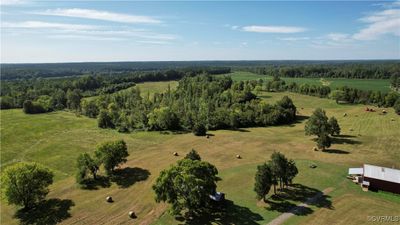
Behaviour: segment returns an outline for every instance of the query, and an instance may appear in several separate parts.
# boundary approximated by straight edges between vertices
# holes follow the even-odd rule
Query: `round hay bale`
[[[344,112],[343,117],[346,117],[347,115],[347,113],[345,113]]]
[[[241,159],[241,157],[239,154],[237,155],[236,156],[237,159]]]
[[[391,121],[395,121],[395,119],[393,118],[391,118]]]
[[[309,167],[313,169],[317,167],[317,165],[313,164],[312,163]]]
[[[107,196],[106,199],[106,201],[110,203],[114,201],[113,200],[111,196]]]
[[[318,151],[318,148],[317,147],[313,147],[312,150],[314,151]]]
[[[129,217],[133,219],[136,218],[137,218],[137,217],[134,212],[135,211],[129,211],[128,216],[129,214]]]
[[[210,136],[207,134],[206,137],[208,140]]]
[[[382,113],[385,114],[387,113],[386,110],[382,110]]]
[[[174,156],[178,156],[179,154],[176,152],[173,153]]]

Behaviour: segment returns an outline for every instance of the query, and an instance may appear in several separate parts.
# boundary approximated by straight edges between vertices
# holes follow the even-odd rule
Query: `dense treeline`
[[[85,115],[98,118],[98,125],[102,128],[115,128],[122,132],[139,129],[154,130],[192,130],[196,134],[205,134],[205,132],[200,132],[196,129],[231,129],[254,126],[266,126],[290,123],[295,120],[296,108],[290,98],[285,97],[273,105],[262,102],[252,92],[254,86],[249,82],[233,82],[230,77],[218,77],[207,75],[191,77],[185,77],[179,81],[179,85],[175,91],[168,90],[163,93],[154,95],[152,99],[140,95],[139,89],[133,88],[126,91],[101,96],[95,99],[85,101],[85,105],[81,107]]]
[[[49,111],[66,108],[75,109],[78,107],[68,107],[71,105],[79,105],[79,101],[81,97],[85,97],[103,94],[113,93],[126,88],[134,86],[136,83],[148,81],[158,81],[177,80],[187,75],[194,76],[202,73],[217,74],[230,72],[230,68],[200,68],[196,69],[166,70],[165,71],[133,72],[118,76],[102,75],[87,75],[69,78],[45,79],[41,78],[17,80],[6,80],[1,83],[1,109],[16,108],[22,108],[25,101],[31,101],[34,105],[41,106],[47,111]],[[70,100],[68,96],[76,98]],[[44,110],[32,110],[38,112]],[[80,96],[79,99],[75,96]],[[27,110],[29,113],[31,110]]]
[[[1,79],[4,80],[28,78],[49,77],[67,77],[87,74],[94,75],[125,75],[132,72],[166,70],[170,69],[177,70],[187,69],[192,71],[197,70],[208,70],[208,68],[222,68],[238,70],[246,70],[261,74],[267,74],[271,75],[280,72],[279,76],[296,77],[302,77],[306,76],[319,77],[374,78],[389,78],[391,72],[399,71],[400,62],[397,60],[365,60],[351,61],[347,60],[315,61],[287,60],[274,60],[266,61],[259,60],[255,61],[174,61],[152,62],[120,62],[76,63],[55,63],[33,64],[1,64]]]
[[[303,94],[313,96],[324,98],[330,98],[334,99],[338,103],[365,104],[369,104],[376,105],[379,107],[392,107],[396,105],[395,103],[400,99],[400,94],[394,90],[388,93],[383,93],[379,91],[361,90],[356,88],[352,88],[345,86],[332,90],[328,86],[304,84],[299,84],[292,82],[288,84],[277,76],[274,76],[273,80],[266,82],[264,86],[266,91],[289,91]],[[263,85],[263,80],[258,81],[258,85]]]
[[[384,62],[366,63],[349,63],[327,64],[305,65],[289,65],[277,66],[255,67],[243,68],[243,70],[259,74],[268,75],[272,76],[277,75],[281,77],[311,77],[334,78],[368,79],[389,79],[392,75],[399,76],[400,74],[400,63],[396,61],[382,61]]]
[[[222,66],[217,63],[197,62],[111,62],[107,63],[58,63],[36,64],[1,64],[1,80],[8,80],[38,78],[40,77],[45,78],[64,77],[79,76],[87,74],[92,75],[126,76],[136,72],[142,72],[151,71],[153,72],[169,70],[178,70],[186,73],[193,72],[197,74],[201,73],[216,74],[229,73],[231,69],[227,66]]]

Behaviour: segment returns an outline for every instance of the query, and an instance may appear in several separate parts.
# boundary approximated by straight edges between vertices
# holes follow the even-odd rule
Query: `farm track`
[[[298,205],[287,212],[282,214],[278,217],[273,220],[266,225],[278,225],[282,224],[291,217],[301,212],[304,208],[304,207],[308,207],[309,205],[314,203],[318,201],[322,196],[327,194],[333,191],[335,189],[331,187],[324,189],[322,192],[317,194],[312,197],[309,198],[303,203],[298,204]]]

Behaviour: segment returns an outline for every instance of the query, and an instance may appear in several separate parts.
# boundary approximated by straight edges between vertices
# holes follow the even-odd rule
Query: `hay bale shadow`
[[[51,225],[59,223],[68,218],[72,216],[69,212],[70,208],[74,205],[73,201],[69,199],[62,199],[64,200],[54,198],[54,199],[45,200],[41,202],[33,208],[28,210],[24,209],[18,210],[14,216],[15,218],[19,219],[20,223],[25,225],[29,224],[46,225]]]
[[[116,183],[119,187],[124,188],[126,188],[132,185],[137,182],[146,180],[150,175],[150,173],[147,169],[143,169],[138,167],[130,168],[132,167],[126,167],[124,168],[115,170],[112,176],[111,177],[111,181]]]

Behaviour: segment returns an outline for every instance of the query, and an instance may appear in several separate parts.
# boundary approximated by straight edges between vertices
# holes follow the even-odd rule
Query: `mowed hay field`
[[[324,197],[324,204],[310,206],[303,215],[293,217],[286,222],[290,224],[333,224],[343,217],[346,224],[366,224],[368,215],[400,215],[400,196],[383,193],[362,192],[360,188],[345,178],[348,167],[368,163],[391,167],[400,168],[400,117],[390,108],[387,115],[379,115],[380,109],[375,112],[364,112],[364,105],[339,105],[330,100],[290,93],[268,93],[260,93],[264,101],[272,103],[286,95],[292,98],[302,117],[296,124],[286,126],[259,128],[248,128],[237,131],[220,130],[209,132],[213,135],[208,139],[190,134],[163,134],[159,132],[140,132],[128,134],[122,134],[112,130],[105,130],[97,128],[96,120],[77,116],[69,112],[55,112],[46,114],[30,115],[23,114],[21,110],[1,110],[1,157],[2,169],[15,161],[30,161],[39,162],[51,168],[57,174],[47,199],[72,200],[70,207],[49,208],[45,216],[64,224],[156,224],[182,224],[166,213],[167,205],[155,203],[151,187],[161,170],[169,167],[193,148],[199,152],[203,160],[209,161],[217,167],[222,180],[218,184],[218,190],[226,193],[228,204],[226,208],[229,216],[205,218],[197,224],[265,224],[280,215],[286,208],[301,202],[302,198],[290,200],[283,205],[262,204],[257,202],[253,191],[254,177],[257,165],[267,160],[273,151],[281,151],[290,158],[295,159],[300,171],[295,181],[299,190],[305,190],[312,194],[330,188],[331,192]],[[122,182],[112,182],[110,187],[100,187],[96,190],[81,190],[75,183],[75,158],[82,152],[91,152],[101,142],[123,138],[127,143],[130,155],[127,163],[122,167],[130,167],[133,175]],[[314,144],[312,137],[303,135],[305,119],[317,107],[323,107],[329,116],[335,116],[341,125],[343,136],[336,138],[329,152],[311,151]],[[21,219],[13,217],[17,208],[5,204],[1,199],[1,224],[18,224]],[[128,217],[129,210],[134,210],[138,218],[133,220]],[[116,201],[110,204],[104,200],[109,194]],[[317,164],[317,169],[310,169],[309,164]],[[240,154],[243,159],[236,159],[235,154]],[[172,152],[178,152],[180,156],[174,157]],[[342,117],[345,112],[348,116]]]
[[[345,86],[362,90],[369,90],[385,92],[390,92],[390,80],[386,79],[356,79],[334,78],[296,78],[282,77],[282,79],[288,84],[292,82],[296,82],[298,84],[305,84],[321,86],[322,85],[328,86],[332,89],[334,89]],[[261,75],[249,72],[240,71],[236,71],[226,75],[233,77],[231,78],[236,81],[249,80],[256,80],[261,79],[272,80],[272,76]]]

